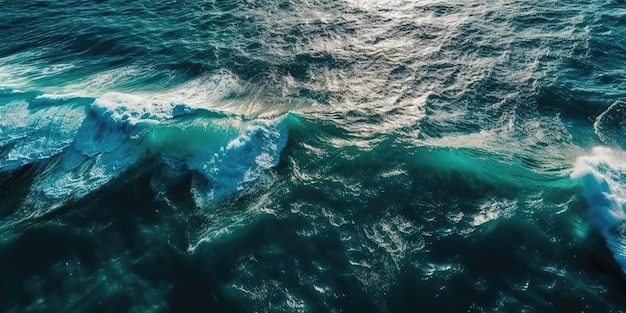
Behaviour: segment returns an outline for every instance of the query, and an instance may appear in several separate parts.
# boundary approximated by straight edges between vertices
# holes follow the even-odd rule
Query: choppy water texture
[[[361,0],[67,1],[0,1],[0,312],[20,312],[456,312],[617,312],[626,310],[626,46],[626,1],[443,1]]]

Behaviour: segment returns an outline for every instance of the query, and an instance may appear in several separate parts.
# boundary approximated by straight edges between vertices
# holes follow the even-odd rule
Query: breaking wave
[[[286,120],[293,117],[288,113],[272,118],[249,118],[242,115],[214,110],[204,107],[169,101],[162,96],[154,97],[115,92],[108,92],[96,98],[48,95],[36,92],[28,92],[5,89],[0,96],[0,115],[4,117],[0,122],[0,171],[8,173],[30,164],[35,165],[46,162],[45,170],[39,171],[26,200],[37,209],[29,214],[40,215],[73,199],[79,199],[103,186],[132,167],[150,159],[157,159],[170,167],[193,172],[195,184],[204,188],[196,197],[200,206],[209,206],[216,201],[248,186],[258,179],[264,172],[277,164],[288,135]]]
[[[589,213],[591,224],[595,226],[604,237],[610,250],[621,267],[626,273],[626,154],[618,150],[614,150],[604,147],[595,147],[590,155],[581,157],[577,160],[572,177],[580,180],[584,188],[584,194],[589,204]]]

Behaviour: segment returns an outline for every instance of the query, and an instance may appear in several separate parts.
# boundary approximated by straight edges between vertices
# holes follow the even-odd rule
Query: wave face
[[[2,1],[0,20],[0,212],[0,312],[59,312],[126,311],[165,312],[414,312],[626,311],[626,178],[626,7],[623,1],[491,1],[312,0],[108,1]]]

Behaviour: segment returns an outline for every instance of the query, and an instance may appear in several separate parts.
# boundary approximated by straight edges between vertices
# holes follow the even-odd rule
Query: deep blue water
[[[626,305],[626,1],[504,1],[300,0],[270,1],[240,0],[186,1],[0,1],[0,312],[623,312]]]

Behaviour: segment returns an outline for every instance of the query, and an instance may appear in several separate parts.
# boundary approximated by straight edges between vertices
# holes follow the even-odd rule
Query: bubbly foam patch
[[[280,154],[287,141],[287,128],[286,121],[283,117],[278,123],[261,120],[255,121],[244,127],[238,137],[233,140],[223,149],[218,152],[207,162],[201,159],[191,159],[190,167],[201,173],[203,178],[207,178],[212,186],[211,196],[209,200],[218,199],[235,192],[243,190],[259,179],[269,169],[277,165],[280,158]],[[200,198],[196,193],[196,199]]]
[[[60,101],[59,105],[35,108],[31,107],[32,102],[19,100],[0,106],[0,147],[11,147],[4,155],[0,155],[0,171],[9,171],[38,160],[49,158],[60,153],[71,144],[77,134],[83,120],[87,115],[84,107],[71,100]]]
[[[590,222],[596,227],[605,238],[608,246],[617,261],[626,273],[626,153],[603,147],[595,147],[590,155],[578,158],[575,164],[572,177],[581,181],[584,188],[584,195],[588,201]]]

